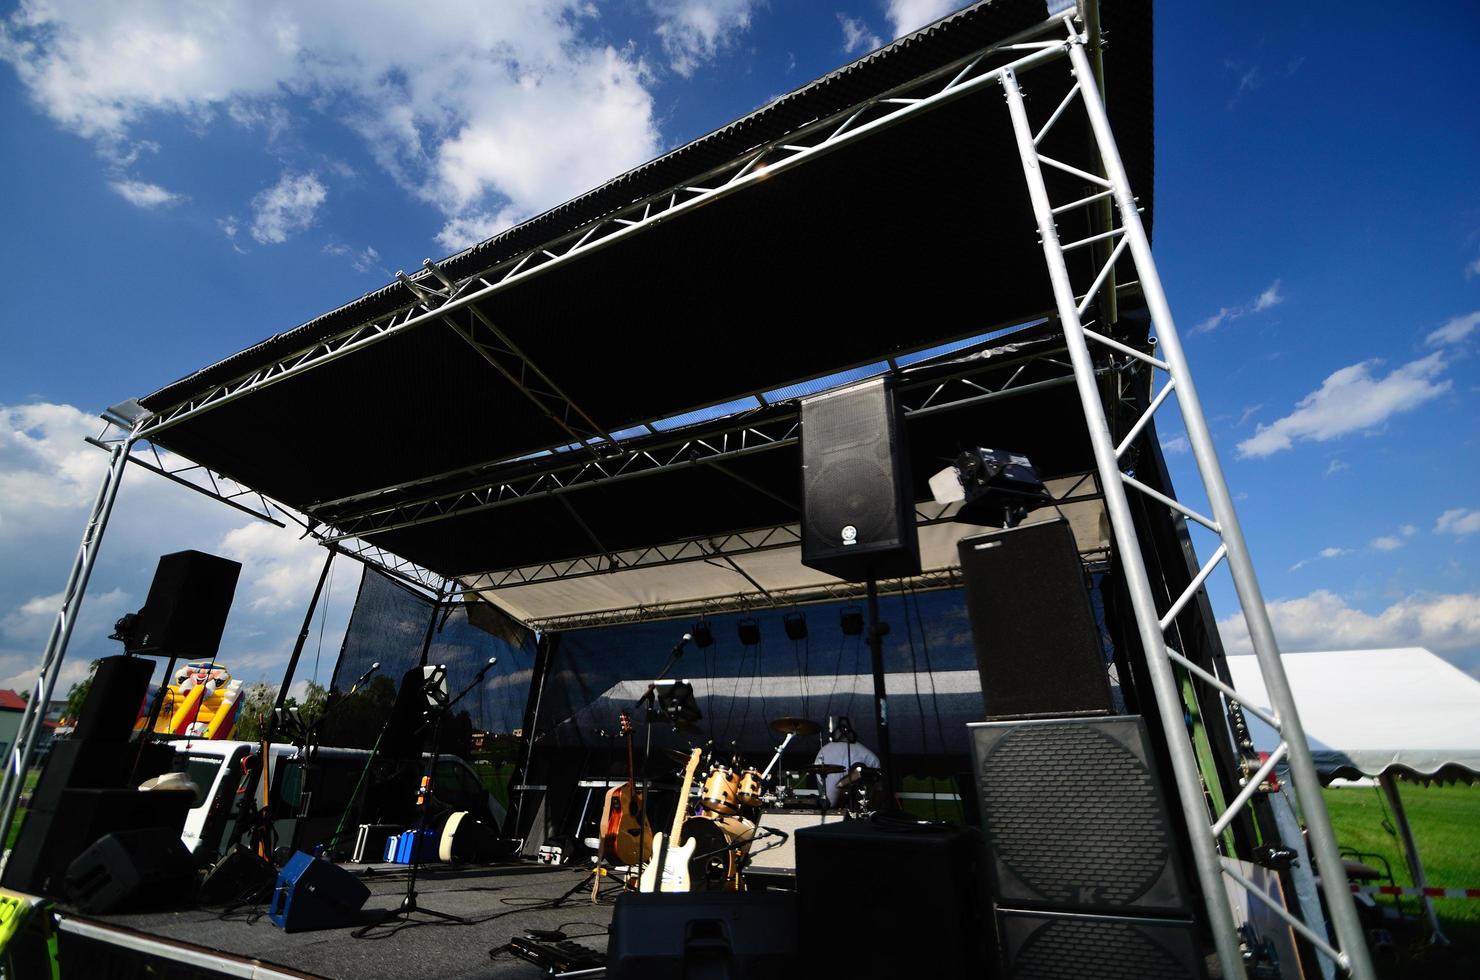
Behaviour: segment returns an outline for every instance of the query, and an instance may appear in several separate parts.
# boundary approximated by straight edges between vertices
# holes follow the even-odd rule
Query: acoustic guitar
[[[653,833],[646,814],[646,802],[641,791],[636,788],[631,719],[624,710],[620,716],[620,731],[626,736],[629,760],[628,777],[624,785],[609,790],[605,796],[599,852],[614,864],[634,866],[647,861],[652,851]]]
[[[639,892],[686,892],[690,890],[689,861],[697,845],[697,840],[690,840],[686,845],[681,842],[683,824],[688,816],[690,790],[703,753],[702,749],[694,748],[686,767],[670,832],[666,839],[662,833],[655,834],[652,846],[654,858],[644,867],[639,884]]]

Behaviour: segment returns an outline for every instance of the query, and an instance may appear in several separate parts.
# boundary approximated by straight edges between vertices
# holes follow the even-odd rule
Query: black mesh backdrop
[[[324,725],[322,744],[356,748],[372,747],[391,712],[400,681],[408,670],[418,665],[433,603],[383,574],[366,569],[330,686],[337,701]],[[470,623],[467,604],[456,603],[439,611],[427,663],[447,665],[449,693],[454,696],[468,685],[491,656],[498,659],[482,683],[458,703],[444,722],[443,749],[464,752],[472,730],[505,735],[521,725],[535,651],[534,633],[495,612],[481,609]],[[381,665],[369,681],[352,697],[344,698],[351,685],[377,661]]]
[[[672,732],[667,726],[654,726],[654,748],[673,747],[710,740],[751,757],[768,756],[778,740],[767,725],[779,716],[803,716],[825,726],[828,715],[847,715],[864,743],[877,747],[870,654],[862,635],[844,635],[840,614],[846,609],[865,615],[865,604],[858,602],[715,616],[707,621],[715,640],[707,649],[691,643],[670,675],[692,682],[703,719],[687,733]],[[963,594],[954,590],[881,597],[879,614],[892,628],[884,643],[892,745],[897,757],[917,768],[928,757],[959,756],[967,752],[964,724],[982,718],[982,700]],[[562,634],[550,667],[536,727],[552,747],[593,749],[598,757],[623,708],[631,709],[693,621],[683,620],[596,628]],[[784,618],[797,612],[806,617],[807,639],[788,638]],[[745,646],[737,629],[743,620],[754,620],[760,642]],[[796,755],[814,755],[820,743],[816,737],[794,741]]]

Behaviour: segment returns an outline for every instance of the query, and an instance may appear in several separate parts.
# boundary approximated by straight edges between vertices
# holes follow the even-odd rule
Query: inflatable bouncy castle
[[[233,679],[225,667],[215,662],[199,661],[179,666],[171,680],[155,725],[155,733],[181,735],[198,738],[228,739],[233,733],[242,694],[242,681]],[[146,723],[147,702],[134,727],[141,729]]]

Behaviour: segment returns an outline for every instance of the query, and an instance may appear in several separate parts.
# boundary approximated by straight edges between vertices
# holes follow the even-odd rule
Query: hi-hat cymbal
[[[817,764],[801,770],[813,775],[824,776],[842,773],[846,771],[844,767],[831,764]]]
[[[821,726],[817,723],[806,719],[795,717],[782,717],[771,722],[769,728],[777,734],[814,735],[821,731]]]

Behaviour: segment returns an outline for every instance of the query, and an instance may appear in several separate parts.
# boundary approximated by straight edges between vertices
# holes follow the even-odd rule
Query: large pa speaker
[[[908,823],[875,825],[867,821],[847,821],[796,830],[797,894],[804,969],[808,975],[841,977],[984,976],[989,958],[990,930],[983,928],[985,902],[980,835],[970,827],[922,828]]]
[[[998,907],[1139,915],[1191,915],[1181,855],[1164,801],[1162,786],[1141,717],[1115,717],[975,723],[968,725],[994,896]]]
[[[617,898],[611,924],[607,955],[607,976],[616,980],[688,980],[692,978],[724,978],[728,980],[769,980],[776,977],[793,976],[798,947],[798,926],[794,896],[783,892],[698,892],[690,893],[624,893]]]
[[[880,378],[801,400],[803,501],[801,555],[802,564],[852,582],[912,575],[920,572],[920,559],[904,430],[888,378]]]
[[[189,550],[161,556],[145,605],[139,612],[130,647],[135,652],[209,660],[217,653],[241,568],[240,563],[197,551]]]
[[[100,661],[77,719],[72,741],[94,740],[122,743],[128,740],[148,694],[148,684],[156,663],[148,659],[130,656],[111,656]]]
[[[269,911],[271,922],[289,932],[341,927],[354,924],[360,910],[369,897],[369,889],[358,877],[343,868],[300,851],[291,857],[280,872],[273,890]]]
[[[1111,713],[1112,707],[1107,668],[1072,530],[1066,521],[1058,519],[963,538],[958,546],[987,719]]]
[[[113,833],[103,836],[72,861],[66,870],[66,890],[69,901],[84,913],[107,913],[123,909],[157,908],[185,904],[193,900],[196,882],[195,866],[176,829],[154,827]]]
[[[1004,980],[1080,980],[1091,975],[1100,980],[1193,980],[1207,976],[1203,960],[1199,953],[1195,930],[1189,922],[1124,917],[1004,911],[998,914],[998,926],[1003,955]]]

